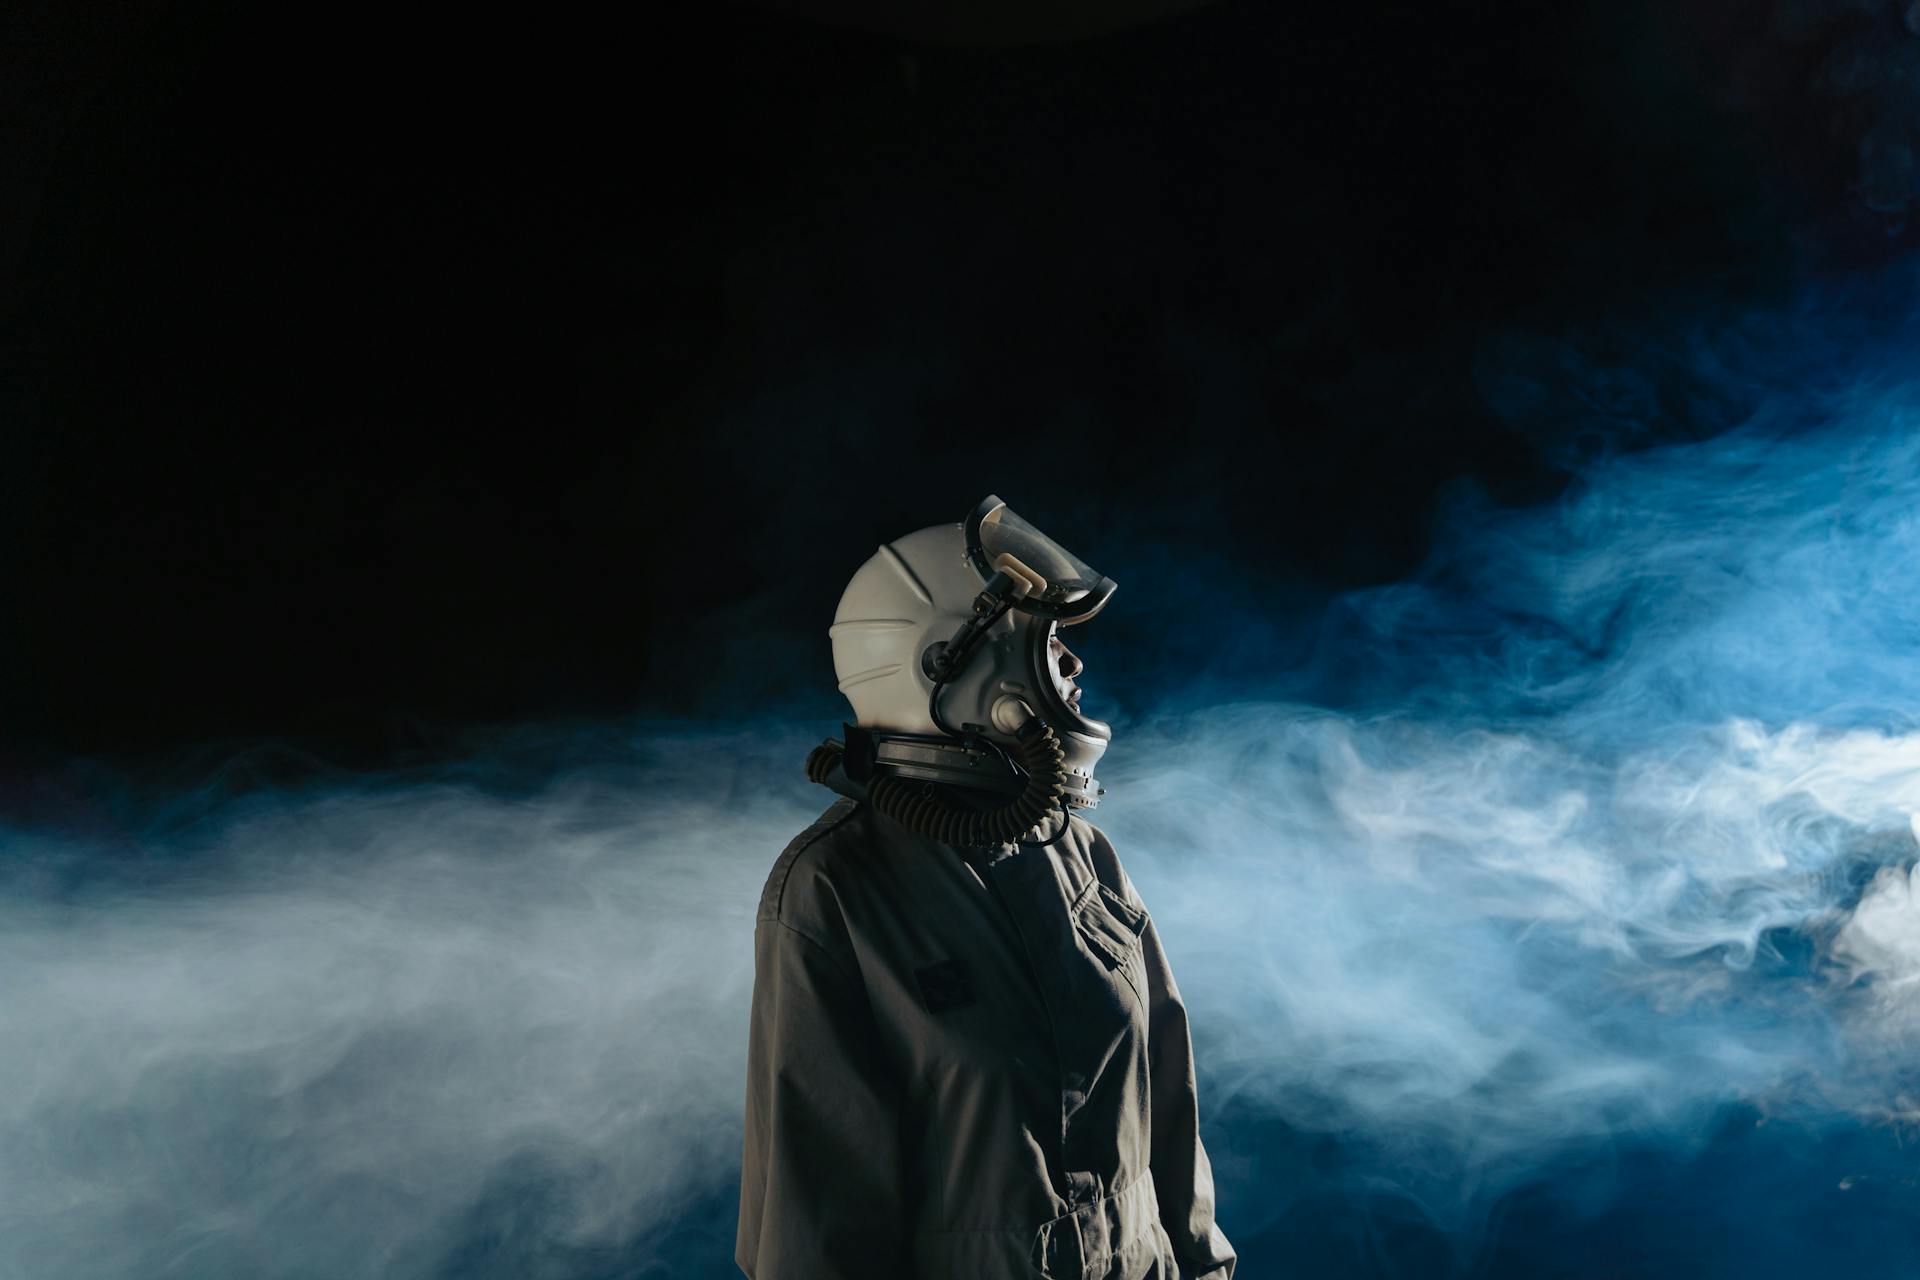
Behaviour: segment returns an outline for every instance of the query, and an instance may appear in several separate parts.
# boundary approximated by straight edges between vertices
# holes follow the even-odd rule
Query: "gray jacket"
[[[841,800],[789,845],[770,873],[758,914],[737,1263],[751,1280],[1231,1280],[1236,1254],[1214,1221],[1214,1191],[1209,1160],[1198,1137],[1195,1080],[1186,1012],[1152,921],[1103,833],[1078,819],[1054,846],[965,850],[932,842],[853,800]]]

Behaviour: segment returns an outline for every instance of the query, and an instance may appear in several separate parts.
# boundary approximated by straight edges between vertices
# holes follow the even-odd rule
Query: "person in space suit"
[[[1111,731],[1079,710],[1079,663],[1056,633],[1099,612],[1115,585],[989,496],[961,523],[927,528],[882,546],[845,588],[831,632],[837,676],[857,721],[809,757],[808,775],[843,796],[787,847],[770,872],[758,910],[737,1263],[750,1280],[1231,1280],[1237,1256],[1216,1222],[1212,1171],[1200,1138],[1188,1016],[1151,917],[1104,834],[1078,815],[1103,794],[1092,773]]]

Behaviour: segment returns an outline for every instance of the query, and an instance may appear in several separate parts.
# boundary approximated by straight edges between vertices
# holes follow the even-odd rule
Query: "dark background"
[[[307,15],[242,4],[44,5],[8,44],[3,406],[0,725],[15,757],[162,752],[196,742],[273,737],[367,764],[442,750],[463,728],[537,718],[735,710],[792,694],[834,717],[823,630],[840,586],[877,540],[957,515],[994,490],[1123,582],[1094,656],[1131,680],[1200,659],[1224,679],[1265,677],[1326,655],[1290,627],[1331,591],[1400,577],[1418,563],[1436,510],[1468,489],[1507,503],[1551,496],[1586,450],[1643,444],[1615,418],[1592,430],[1527,431],[1489,408],[1485,372],[1509,334],[1624,333],[1674,310],[1780,298],[1809,274],[1872,261],[1906,245],[1904,193],[1862,192],[1861,101],[1833,88],[1835,49],[1908,36],[1894,10],[1803,8],[1792,30],[1764,6],[1462,4],[1317,6],[1223,3],[1152,22],[1092,22],[1097,7],[901,9],[872,31],[861,13],[656,5],[623,20],[527,13],[495,22],[349,5]],[[1170,624],[1257,597],[1258,644]]]

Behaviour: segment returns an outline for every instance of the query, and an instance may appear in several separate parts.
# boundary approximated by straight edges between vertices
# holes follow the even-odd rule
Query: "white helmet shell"
[[[934,683],[923,662],[929,648],[947,641],[973,616],[972,603],[983,587],[982,577],[969,558],[965,526],[957,522],[922,529],[882,546],[853,576],[842,596],[830,631],[838,686],[851,705],[857,726],[880,731],[934,736],[941,732],[928,711]],[[941,688],[940,717],[954,730],[968,727],[1005,741],[1029,714],[1039,714],[1060,736],[1070,770],[1088,781],[1111,736],[1108,726],[1080,715],[1062,703],[1051,669],[1050,639],[1059,622],[1013,608],[982,635],[961,670]]]

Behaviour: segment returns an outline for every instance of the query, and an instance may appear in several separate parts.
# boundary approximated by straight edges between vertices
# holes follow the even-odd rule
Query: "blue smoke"
[[[1915,1183],[1897,1152],[1915,1117],[1920,921],[1913,876],[1920,781],[1920,609],[1911,587],[1920,559],[1920,388],[1912,379],[1913,321],[1884,325],[1886,298],[1857,296],[1643,342],[1606,364],[1564,343],[1516,342],[1487,362],[1489,400],[1582,466],[1560,501],[1510,512],[1464,496],[1415,579],[1348,597],[1329,617],[1318,674],[1343,707],[1252,700],[1143,726],[1109,811],[1188,973],[1220,1105],[1366,1151],[1337,1178],[1298,1168],[1266,1177],[1241,1209],[1243,1227],[1270,1231],[1274,1265],[1305,1234],[1303,1203],[1394,1202],[1393,1224],[1440,1249],[1409,1272],[1504,1269],[1496,1228],[1517,1195],[1565,1196],[1599,1221],[1657,1184],[1570,1178],[1567,1170],[1627,1153],[1707,1166],[1722,1154],[1730,1115],[1773,1125],[1765,1160],[1796,1171],[1766,1184],[1755,1211],[1849,1220],[1832,1195],[1874,1182],[1898,1186],[1901,1203],[1879,1217],[1911,1218]],[[1820,1232],[1743,1227],[1711,1250],[1688,1252],[1685,1218],[1660,1228],[1660,1246],[1607,1261],[1567,1259],[1568,1224],[1519,1273],[1551,1265],[1572,1274],[1826,1273],[1836,1249]],[[1853,1263],[1862,1274],[1909,1274],[1916,1254],[1909,1238]],[[1658,1193],[1710,1221],[1731,1193],[1687,1185]],[[1881,1146],[1829,1145],[1855,1128],[1885,1139]],[[1344,1258],[1333,1270],[1393,1270]],[[1619,1242],[1604,1229],[1582,1249]]]
[[[1121,726],[1101,815],[1159,922],[1194,1014],[1225,1223],[1254,1275],[1907,1275],[1920,1257],[1920,1194],[1902,1146],[1920,1109],[1920,889],[1914,874],[1920,793],[1920,442],[1904,291],[1648,332],[1635,342],[1513,339],[1490,347],[1479,373],[1490,404],[1578,473],[1556,502],[1514,511],[1459,493],[1425,568],[1407,582],[1345,596],[1327,614],[1313,658],[1229,699],[1149,702]],[[770,725],[665,723],[527,736],[432,776],[339,779],[120,802],[86,835],[45,827],[8,829],[0,921],[0,1275],[65,1278],[728,1275],[753,901],[771,858],[826,801],[797,766],[826,725],[790,716]]]

